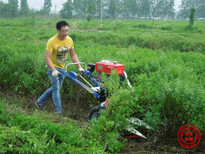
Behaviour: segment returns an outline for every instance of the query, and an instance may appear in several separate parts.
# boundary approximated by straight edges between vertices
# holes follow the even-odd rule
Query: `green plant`
[[[189,26],[191,31],[192,31],[194,22],[194,17],[196,10],[195,8],[191,8],[191,10],[189,20]]]

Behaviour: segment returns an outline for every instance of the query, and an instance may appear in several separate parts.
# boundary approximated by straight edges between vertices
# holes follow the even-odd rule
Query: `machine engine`
[[[116,62],[112,62],[108,60],[103,60],[99,62],[96,62],[96,64],[88,64],[88,69],[91,73],[94,72],[95,69],[97,74],[96,78],[99,82],[101,78],[101,73],[105,73],[107,76],[108,77],[110,76],[113,70],[116,70],[118,75],[119,75],[120,79],[120,81],[124,81],[125,79],[124,70],[125,68],[123,64],[119,64]]]

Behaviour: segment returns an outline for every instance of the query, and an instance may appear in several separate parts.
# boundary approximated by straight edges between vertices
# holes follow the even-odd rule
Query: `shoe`
[[[54,114],[57,115],[61,116],[62,115],[62,111],[57,111],[59,112],[55,111]]]
[[[40,110],[43,109],[43,108],[39,106],[37,102],[35,102],[36,107]]]

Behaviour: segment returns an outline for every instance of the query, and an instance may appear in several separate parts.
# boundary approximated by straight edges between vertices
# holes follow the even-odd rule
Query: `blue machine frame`
[[[91,88],[87,86],[83,83],[77,79],[76,78],[77,76],[81,76],[82,79],[82,77],[79,72],[78,75],[76,72],[72,71],[71,70],[69,74],[66,72],[63,73],[66,76],[72,81],[76,83],[90,93],[95,97],[98,99],[100,99],[102,96],[98,93],[101,87],[99,83],[96,80],[91,74],[90,71],[87,70],[82,73],[85,74],[89,77],[88,78],[92,80],[92,82],[97,86],[95,87],[91,87]],[[62,75],[62,73],[61,73],[58,75]]]
[[[101,88],[100,84],[97,82],[95,78],[89,70],[87,70],[87,65],[83,62],[79,62],[77,63],[68,63],[65,67],[65,71],[67,72],[61,73],[59,73],[59,77],[60,75],[64,75],[69,78],[69,79],[77,84],[93,95],[93,96],[99,100],[103,100],[103,96],[100,94]],[[85,71],[84,71],[81,73],[77,73],[73,71],[70,71],[68,75],[67,70],[67,67],[70,65],[77,65],[75,64],[80,64],[84,65]],[[87,75],[88,79],[90,79],[93,83],[96,86],[94,87],[87,81],[81,76],[81,74],[86,75]],[[79,76],[91,87],[89,87],[85,84],[80,81],[75,77]]]

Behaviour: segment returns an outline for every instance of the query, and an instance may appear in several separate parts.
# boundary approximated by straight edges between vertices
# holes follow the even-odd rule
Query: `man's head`
[[[61,30],[62,27],[68,26],[69,28],[69,24],[65,21],[60,21],[56,23],[56,28],[57,30]]]
[[[68,26],[69,26],[67,22],[65,21],[60,21],[56,24],[56,28],[58,32],[61,37],[64,37],[68,35]]]

